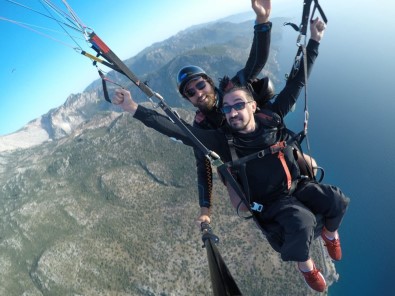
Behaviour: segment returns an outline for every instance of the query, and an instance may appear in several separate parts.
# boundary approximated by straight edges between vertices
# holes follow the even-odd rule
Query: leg
[[[337,230],[340,225],[350,200],[337,187],[313,182],[308,182],[299,187],[295,195],[301,201],[316,214],[320,214],[324,216],[324,226],[322,230],[321,236],[324,241],[331,259],[338,261],[342,259],[342,253],[340,243],[340,239]]]
[[[296,198],[309,208],[315,214],[321,214],[324,218],[324,225],[327,230],[334,233],[339,227],[349,203],[349,198],[344,195],[339,188],[331,185],[321,184],[314,182],[304,182],[300,184],[294,194]]]
[[[289,261],[303,262],[309,260],[309,252],[311,243],[314,238],[314,229],[316,225],[315,215],[294,197],[292,196],[287,196],[282,198],[265,208],[262,214],[258,219],[259,224],[261,224],[263,229],[266,230],[268,239],[272,246],[274,240],[276,246],[275,250],[281,254],[282,260]]]

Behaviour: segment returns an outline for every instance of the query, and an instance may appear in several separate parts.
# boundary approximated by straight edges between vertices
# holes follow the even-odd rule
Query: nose
[[[200,89],[195,88],[196,93],[195,94],[196,97],[200,98],[203,94],[203,90],[198,90]]]
[[[238,111],[233,107],[232,106],[230,113],[229,112],[230,117],[233,117],[238,115]]]

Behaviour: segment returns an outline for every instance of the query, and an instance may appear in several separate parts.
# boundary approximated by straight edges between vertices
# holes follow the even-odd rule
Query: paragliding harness
[[[294,62],[293,66],[287,78],[294,77],[299,71],[301,66],[304,67],[305,71],[304,84],[305,82],[304,101],[305,101],[304,112],[305,113],[303,130],[297,134],[292,134],[290,138],[286,141],[279,142],[263,150],[241,158],[237,156],[233,141],[233,137],[230,132],[226,132],[229,147],[231,154],[232,160],[218,168],[218,170],[222,176],[233,188],[239,196],[241,200],[237,208],[237,213],[240,217],[239,209],[242,203],[249,209],[252,215],[244,218],[249,219],[254,217],[254,213],[263,211],[264,206],[256,202],[250,203],[248,182],[245,171],[246,163],[251,160],[263,157],[270,154],[277,154],[282,165],[287,179],[287,189],[291,191],[295,190],[295,185],[285,161],[283,150],[288,146],[294,147],[300,154],[303,158],[303,152],[301,144],[305,138],[308,150],[310,151],[310,147],[307,135],[309,112],[308,114],[307,89],[307,62],[306,57],[302,66],[301,62],[303,56],[307,57],[306,50],[306,37],[308,22],[312,20],[316,10],[318,10],[324,22],[327,23],[327,19],[320,5],[317,0],[304,0],[303,7],[302,21],[299,27],[292,23],[286,23],[283,25],[291,25],[294,29],[300,33],[297,39],[298,50]],[[260,107],[268,101],[266,89],[268,82],[267,77],[260,79],[248,80],[247,82],[241,70],[236,74],[240,84],[247,87]],[[324,178],[324,171],[322,167],[313,167],[312,163],[308,164],[304,157],[303,159],[307,168],[307,176],[302,177],[319,182]],[[321,172],[320,178],[317,180],[314,173],[314,169]],[[236,172],[242,184],[242,188],[235,178]],[[311,3],[314,2],[314,7],[310,17]],[[225,78],[225,81],[221,81],[225,86],[230,81]],[[304,38],[304,44],[300,43],[303,36]]]
[[[245,217],[240,215],[239,210],[241,205],[244,204],[249,209],[252,214],[261,213],[264,209],[264,204],[256,202],[251,202],[251,199],[246,171],[246,164],[250,161],[263,158],[269,155],[276,155],[283,169],[286,179],[283,190],[282,191],[291,195],[296,188],[297,182],[304,178],[313,178],[313,175],[305,176],[293,176],[287,163],[284,151],[287,147],[295,148],[300,145],[298,143],[299,139],[296,135],[287,140],[277,142],[266,148],[243,157],[239,158],[236,152],[236,148],[234,144],[234,138],[230,131],[226,128],[225,132],[231,157],[232,160],[226,163],[221,167],[219,169],[221,176],[229,183],[240,197],[240,201],[236,209],[239,216],[245,219],[253,218],[253,215]],[[273,111],[265,110],[265,112],[271,112]],[[290,161],[296,162],[296,159]],[[233,176],[231,179],[229,175]]]
[[[322,8],[317,0],[304,0],[303,3],[302,21],[299,27],[292,23],[284,23],[284,25],[289,25],[295,29],[295,31],[299,32],[296,43],[298,47],[297,53],[295,57],[293,66],[290,72],[291,77],[294,77],[300,69],[302,57],[306,57],[306,45],[307,39],[306,37],[309,20],[310,22],[313,20],[316,9],[319,12],[324,22],[327,23],[328,21],[326,16]],[[304,77],[304,123],[303,130],[293,137],[299,139],[295,144],[299,150],[303,153],[301,144],[305,138],[306,140],[306,145],[309,152],[310,148],[309,140],[307,135],[309,114],[308,107],[308,88],[307,65],[307,59],[305,58],[303,59]],[[319,181],[317,182],[321,182],[324,177],[324,171],[322,167],[318,167],[317,170],[321,171],[321,175]],[[312,171],[310,177],[315,180],[315,175]],[[313,11],[310,13],[312,2],[314,3]],[[302,37],[304,40],[303,44],[301,41]]]

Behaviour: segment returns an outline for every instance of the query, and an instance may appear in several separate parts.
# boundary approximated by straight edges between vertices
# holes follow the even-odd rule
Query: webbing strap
[[[236,153],[234,145],[233,138],[230,134],[227,133],[226,135],[228,143],[229,149],[230,149],[231,157],[232,160],[237,160],[238,158],[237,154]]]
[[[286,175],[287,179],[287,189],[289,190],[291,189],[292,181],[291,173],[290,172],[284,156],[284,153],[281,151],[278,152],[278,157],[282,165]]]
[[[303,131],[297,135],[300,135],[298,145],[301,151],[301,142],[306,136],[307,150],[310,151],[310,147],[307,135],[309,115],[308,108],[308,84],[307,61],[306,42],[306,38],[304,38],[304,44],[300,43],[302,36],[306,37],[307,29],[309,21],[312,21],[314,17],[315,12],[317,9],[326,24],[328,20],[322,8],[317,0],[304,0],[303,5],[302,21],[299,27],[292,23],[284,23],[284,25],[291,25],[294,29],[300,33],[297,39],[298,50],[295,59],[293,67],[290,73],[291,78],[295,77],[300,69],[300,62],[303,56],[304,80],[305,85],[304,88],[304,114]],[[314,1],[314,6],[310,16],[311,5],[313,1]],[[311,178],[315,179],[314,173]]]
[[[255,153],[239,158],[233,159],[232,157],[232,165],[237,166],[241,166],[242,164],[254,159],[258,158],[262,158],[267,155],[272,154],[274,154],[283,150],[287,146],[287,142],[283,141],[281,141],[265,149],[259,151]]]
[[[100,77],[101,77],[102,82],[102,86],[105,100],[110,103],[111,103],[111,101],[109,97],[106,81],[104,74],[99,70],[98,72]]]
[[[303,2],[303,6],[302,19],[300,24],[298,27],[296,24],[289,22],[284,23],[284,25],[290,25],[295,31],[300,32],[300,35],[306,35],[309,20],[312,21],[316,10],[319,12],[324,22],[327,24],[328,20],[321,6],[317,0],[304,0]],[[313,10],[310,17],[311,4],[314,1],[314,5]]]
[[[308,123],[309,116],[308,107],[308,85],[307,57],[306,47],[305,45],[301,45],[302,49],[304,58],[303,57],[304,76],[304,80],[305,84],[304,89],[304,95],[305,101],[304,99],[305,104],[304,109],[304,125],[303,129],[305,137],[307,135]]]
[[[245,175],[245,164],[249,161],[258,158],[262,158],[267,155],[274,154],[278,153],[278,158],[281,163],[287,178],[287,189],[290,190],[292,186],[292,177],[288,166],[286,162],[284,153],[282,151],[287,147],[287,142],[283,141],[277,143],[267,148],[241,158],[234,159],[232,158],[232,166],[236,167],[241,168],[243,185],[248,189],[248,184],[243,184],[248,182],[247,178],[243,178]],[[250,197],[247,190],[246,195],[250,201]],[[229,148],[231,149],[235,150],[233,145]],[[236,155],[235,152],[231,153]]]

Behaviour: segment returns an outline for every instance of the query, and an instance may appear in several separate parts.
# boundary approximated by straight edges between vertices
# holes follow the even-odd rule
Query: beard
[[[201,111],[205,112],[213,110],[213,109],[216,104],[216,97],[214,93],[209,93],[211,94],[206,94],[202,96],[204,99],[203,101],[199,101],[197,102],[195,107],[199,108]]]
[[[228,120],[228,123],[232,130],[235,131],[240,131],[244,129],[246,125],[242,120],[237,117],[236,117]]]
[[[244,120],[238,116],[235,116],[235,117],[228,119],[227,120],[228,125],[230,126],[233,131],[240,132],[244,131],[247,127],[251,121],[251,118],[247,119],[249,120]]]

